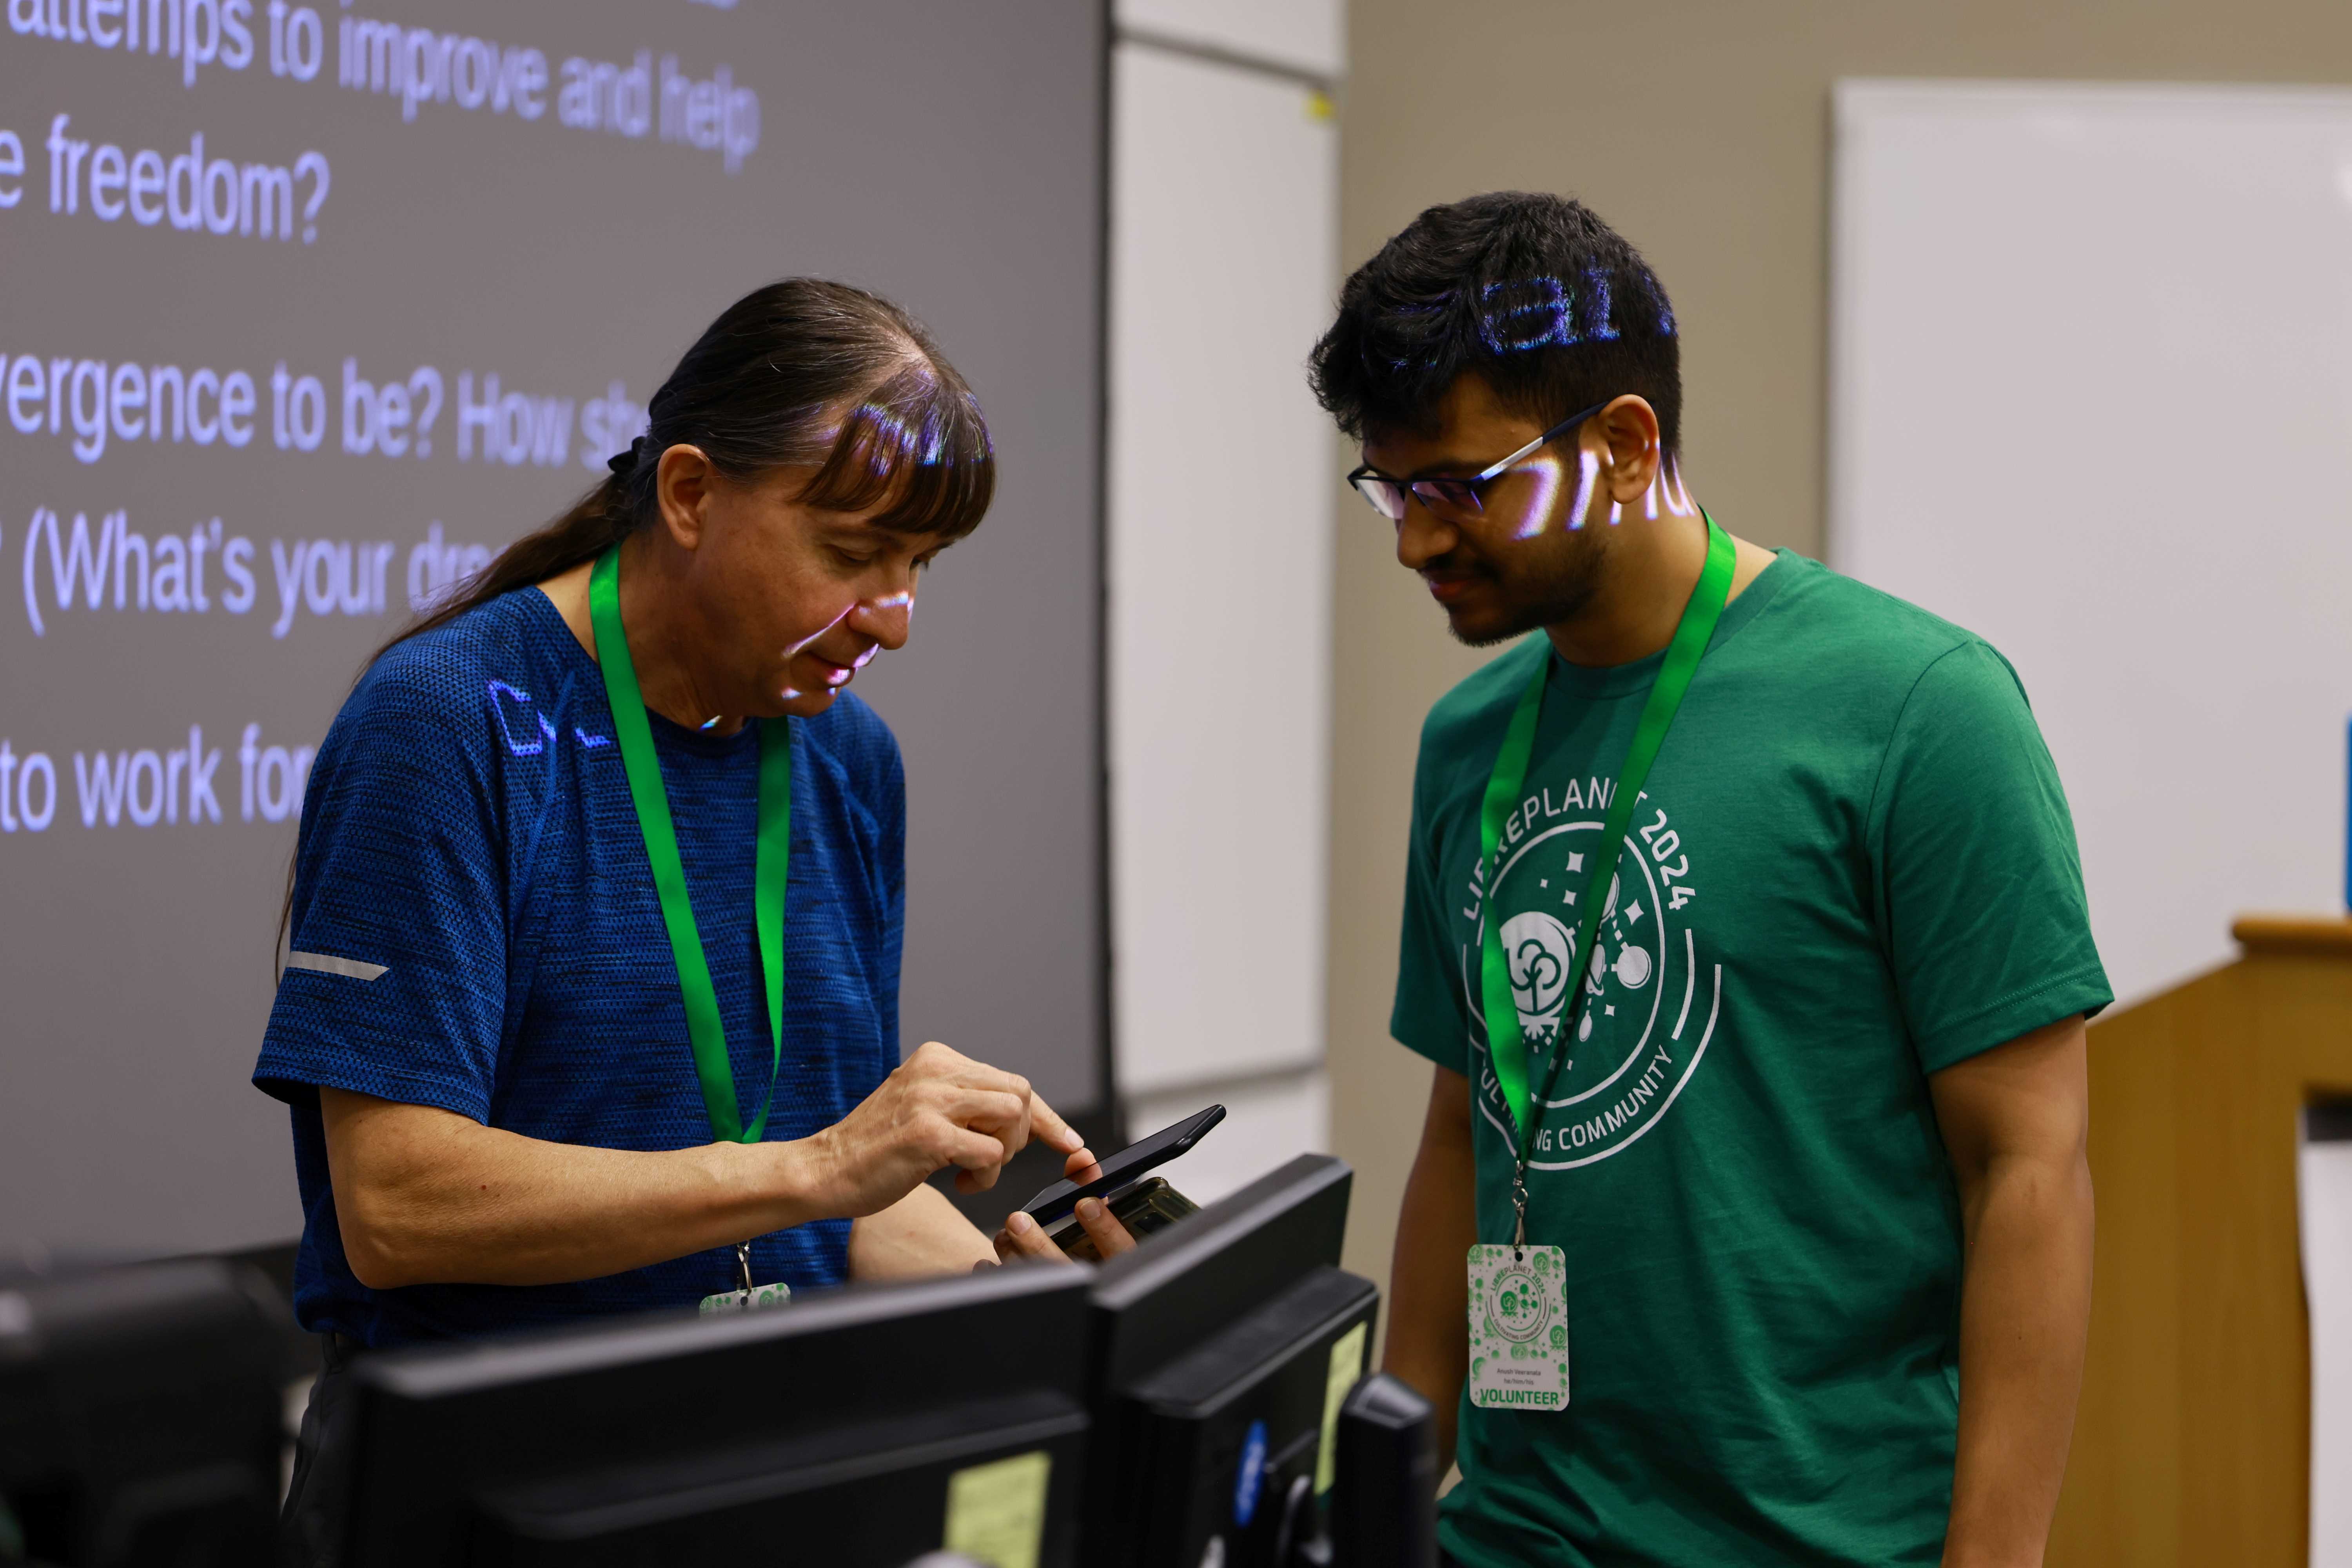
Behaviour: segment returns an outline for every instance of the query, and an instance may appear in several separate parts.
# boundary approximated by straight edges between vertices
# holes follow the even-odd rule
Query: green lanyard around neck
[[[755,921],[763,973],[772,1048],[771,1082],[759,1112],[748,1128],[741,1124],[726,1036],[705,952],[692,912],[674,824],[645,706],[622,625],[618,594],[620,548],[616,545],[596,563],[589,587],[594,644],[611,704],[618,743],[675,959],[693,1054],[710,1129],[716,1141],[758,1142],[762,1137],[781,1068],[783,976],[782,938],[790,842],[792,766],[788,721],[761,720],[757,843],[754,875]]]
[[[1519,1131],[1514,1200],[1524,1213],[1524,1172],[1548,1099],[1567,1058],[1601,910],[1635,802],[1726,604],[1737,557],[1730,536],[1706,517],[1709,543],[1705,562],[1649,694],[1612,792],[1601,839],[1582,893],[1577,940],[1568,974],[1569,996],[1541,1095],[1530,1099],[1527,1047],[1500,936],[1497,853],[1506,822],[1518,809],[1554,656],[1548,650],[1524,690],[1509,723],[1484,795],[1480,822],[1486,905],[1481,960],[1482,1001],[1493,1069]]]

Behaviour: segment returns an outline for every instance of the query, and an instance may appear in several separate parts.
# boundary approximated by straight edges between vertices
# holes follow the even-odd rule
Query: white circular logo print
[[[1701,873],[1668,815],[1646,793],[1636,807],[1607,888],[1590,959],[1581,976],[1570,977],[1579,919],[1603,822],[1605,784],[1591,780],[1591,795],[1571,784],[1538,789],[1513,814],[1492,881],[1482,887],[1474,874],[1469,904],[1459,906],[1462,972],[1475,1054],[1486,1051],[1479,975],[1487,917],[1500,917],[1499,937],[1518,1021],[1528,1048],[1530,1092],[1539,1090],[1557,1052],[1569,1052],[1548,1098],[1530,1165],[1559,1170],[1607,1158],[1641,1138],[1666,1113],[1699,1064],[1716,1026],[1721,994],[1720,964],[1701,963],[1690,919],[1697,913]],[[1489,1062],[1479,1063],[1481,1112],[1507,1142],[1516,1144],[1516,1129]],[[1561,1038],[1572,995],[1581,989],[1573,1036]]]
[[[1521,1028],[1529,1041],[1549,1041],[1556,1035],[1567,992],[1568,969],[1572,960],[1574,933],[1549,913],[1531,910],[1513,917],[1502,926],[1500,935]]]

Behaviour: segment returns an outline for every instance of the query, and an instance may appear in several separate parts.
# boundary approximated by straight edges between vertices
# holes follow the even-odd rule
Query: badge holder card
[[[749,1241],[737,1244],[736,1251],[740,1285],[737,1290],[713,1294],[701,1299],[698,1309],[704,1314],[746,1311],[762,1308],[788,1304],[793,1298],[789,1285],[780,1281],[755,1287],[751,1282]]]
[[[1478,1244],[1469,1249],[1469,1384],[1473,1404],[1478,1407],[1556,1411],[1570,1403],[1570,1363],[1565,1293],[1565,1253],[1558,1246]]]

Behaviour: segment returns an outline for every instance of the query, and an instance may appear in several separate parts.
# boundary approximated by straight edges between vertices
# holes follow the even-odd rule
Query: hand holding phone
[[[1085,1226],[1083,1216],[1047,1234],[1047,1239],[1066,1257],[1078,1262],[1097,1262],[1128,1249],[1138,1242],[1181,1219],[1199,1212],[1199,1207],[1159,1176],[1150,1176],[1109,1194],[1097,1226]]]
[[[1225,1107],[1213,1105],[1040,1191],[1021,1211],[1042,1226],[1048,1226],[1069,1215],[1081,1197],[1098,1197],[1131,1184],[1151,1169],[1189,1151],[1225,1116]]]

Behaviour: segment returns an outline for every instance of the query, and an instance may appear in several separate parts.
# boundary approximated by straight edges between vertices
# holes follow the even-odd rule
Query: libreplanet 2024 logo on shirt
[[[1496,913],[1520,1025],[1529,1047],[1530,1091],[1540,1088],[1554,1049],[1570,1052],[1551,1093],[1530,1166],[1561,1170],[1607,1158],[1641,1138],[1666,1114],[1698,1067],[1714,1035],[1721,1007],[1721,964],[1703,963],[1692,921],[1700,899],[1699,870],[1669,813],[1645,792],[1640,796],[1604,898],[1603,914],[1580,984],[1586,996],[1572,1039],[1564,1039],[1576,931],[1613,782],[1589,778],[1532,792],[1505,824],[1491,887],[1480,864],[1467,878],[1467,901],[1457,910],[1461,977],[1480,1068],[1480,1110],[1507,1142],[1517,1143],[1512,1122],[1487,1055],[1478,976],[1486,920]]]

